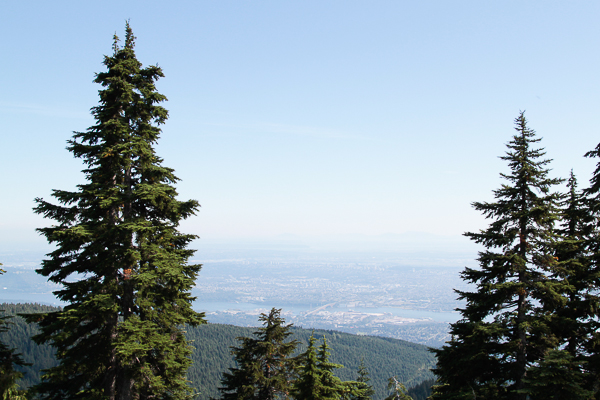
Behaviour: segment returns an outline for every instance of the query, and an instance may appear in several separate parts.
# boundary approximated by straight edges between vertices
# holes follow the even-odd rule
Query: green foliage
[[[15,348],[7,345],[1,336],[0,337],[0,395],[3,400],[7,400],[12,399],[17,400],[22,398],[22,394],[18,389],[17,381],[24,375],[19,371],[14,366],[23,366],[27,365],[22,358],[21,354],[17,353]],[[2,335],[9,331],[8,326],[14,324],[8,320],[11,316],[4,315],[4,310],[0,309],[0,334]],[[0,275],[6,272],[0,268]]]
[[[388,388],[392,393],[384,400],[414,400],[408,394],[406,388],[403,383],[399,382],[396,378],[397,377],[393,377],[389,379]]]
[[[329,359],[330,353],[326,338],[323,336],[323,342],[317,351],[315,344],[316,340],[313,333],[309,339],[309,344],[305,352],[298,356],[299,364],[297,371],[298,376],[293,385],[293,398],[297,400],[328,400],[366,398],[369,388],[357,381],[344,381],[334,374],[334,370],[345,367],[343,365],[330,362]]]
[[[34,304],[19,304],[1,303],[0,309],[4,310],[6,316],[12,316],[10,329],[0,333],[0,341],[4,343],[10,348],[16,349],[21,354],[24,364],[16,367],[16,370],[24,375],[17,383],[23,388],[28,388],[40,382],[41,380],[41,370],[53,367],[57,365],[54,348],[47,344],[42,345],[38,345],[33,341],[30,338],[39,333],[39,329],[35,323],[28,323],[18,314],[25,314],[42,313],[61,310],[56,307]]]
[[[432,388],[435,383],[435,379],[428,379],[408,389],[407,394],[415,400],[427,400],[432,392]]]
[[[433,377],[429,369],[434,366],[435,360],[425,346],[389,338],[353,335],[334,331],[314,330],[315,339],[326,336],[328,344],[333,348],[330,360],[334,363],[342,364],[347,367],[333,371],[343,381],[350,381],[356,379],[356,372],[363,358],[365,367],[369,370],[372,385],[375,391],[373,398],[384,398],[387,393],[388,377],[395,375],[411,386]],[[233,358],[228,350],[229,346],[238,346],[237,337],[249,337],[253,335],[254,328],[244,328],[230,325],[208,324],[192,328],[187,328],[186,336],[193,344],[192,358],[194,362],[188,372],[188,377],[196,391],[200,392],[198,399],[203,400],[220,396],[217,390],[221,377],[221,373],[236,365]],[[298,352],[305,352],[312,331],[292,326],[292,338],[299,341]]]
[[[433,355],[429,354],[425,346],[396,339],[381,337],[352,335],[331,330],[314,330],[315,337],[326,336],[328,343],[333,349],[331,361],[345,366],[345,368],[336,370],[336,374],[344,381],[355,379],[357,370],[362,359],[372,379],[372,384],[376,392],[375,398],[383,398],[387,392],[388,377],[395,376],[408,385],[415,385],[426,379],[434,378],[429,369],[435,365],[435,359]],[[307,343],[311,334],[310,330],[294,328],[294,337],[303,343]]]
[[[370,384],[376,393],[371,398],[381,399],[387,396],[387,377],[395,375],[413,387],[409,388],[410,395],[416,400],[424,400],[426,396],[419,399],[413,390],[419,390],[423,379],[431,382],[432,374],[429,370],[434,364],[434,359],[425,346],[390,338],[361,336],[333,331],[314,330],[315,337],[322,337],[326,335],[328,343],[333,349],[331,356],[332,362],[345,365],[347,367],[333,371],[342,381],[361,380],[356,376],[361,364],[369,371]],[[189,325],[185,330],[185,336],[192,345],[192,364],[186,376],[194,390],[198,393],[197,400],[206,400],[219,396],[218,387],[224,371],[236,366],[234,358],[229,349],[239,345],[238,337],[254,337],[255,328],[216,324],[206,324],[195,327]],[[23,388],[28,388],[40,382],[41,370],[56,366],[55,349],[47,344],[38,345],[29,338],[39,332],[36,323],[27,323],[20,315],[12,319],[14,324],[9,331],[0,334],[0,340],[23,355],[24,361],[33,365],[17,368],[25,375],[18,383]],[[59,308],[35,304],[0,304],[0,309],[5,309],[9,315],[22,314],[47,313],[60,310]],[[304,352],[312,331],[291,326],[292,336],[288,337],[299,342],[298,350]]]
[[[190,364],[190,350],[180,326],[203,323],[202,315],[192,309],[190,291],[201,266],[186,264],[193,252],[186,247],[195,236],[178,233],[177,227],[181,220],[193,215],[199,206],[196,201],[178,201],[173,184],[178,180],[171,169],[163,166],[153,149],[168,114],[159,104],[167,98],[156,91],[154,82],[164,75],[158,66],[143,67],[134,54],[134,36],[128,23],[123,48],[115,35],[112,55],[103,58],[107,71],[96,74],[95,82],[101,85],[100,104],[91,110],[96,123],[85,132],[76,132],[67,148],[86,165],[85,173],[87,181],[74,192],[53,190],[58,206],[37,198],[35,211],[57,223],[49,227],[38,229],[56,248],[43,263],[38,272],[63,288],[54,293],[67,305],[60,311],[28,317],[31,322],[38,319],[41,332],[34,339],[39,343],[50,343],[55,347],[59,365],[46,371],[43,381],[36,388],[42,399],[91,399],[140,398],[183,399],[190,393],[184,376]]]
[[[480,269],[466,268],[462,275],[465,280],[477,286],[474,292],[458,292],[460,299],[466,300],[466,306],[461,311],[463,319],[451,325],[452,340],[441,349],[433,350],[438,358],[438,366],[433,371],[438,375],[440,384],[434,388],[433,399],[454,399],[478,397],[487,399],[502,398],[525,399],[526,376],[528,368],[541,360],[547,351],[559,345],[560,339],[551,331],[552,305],[562,302],[563,282],[552,278],[557,267],[553,244],[555,239],[554,224],[558,217],[558,203],[560,196],[550,191],[561,180],[549,178],[546,166],[550,161],[541,158],[546,154],[540,149],[532,148],[540,140],[528,126],[523,112],[515,120],[516,133],[507,145],[508,151],[502,159],[508,162],[510,173],[500,175],[509,182],[493,192],[496,202],[486,203],[477,202],[472,205],[492,221],[487,229],[477,233],[465,233],[473,240],[487,248],[479,254]]]
[[[287,340],[292,333],[290,329],[291,325],[284,325],[284,321],[280,315],[281,310],[273,308],[269,314],[260,314],[259,321],[263,322],[263,326],[253,333],[255,337],[237,337],[242,343],[240,347],[234,347],[231,352],[235,359],[237,366],[229,368],[229,372],[223,372],[221,392],[223,399],[273,400],[282,397],[286,397],[289,393],[291,388],[290,384],[294,371],[295,360],[290,357],[296,348],[298,342],[294,340]]]
[[[4,391],[1,395],[1,400],[25,400],[27,399],[26,394],[24,391],[19,390],[18,385],[14,384],[13,384]]]
[[[298,341],[286,341],[292,333],[289,326],[283,326],[284,321],[280,316],[280,310],[272,309],[269,315],[261,314],[259,319],[265,325],[254,333],[254,337],[238,337],[243,345],[233,348],[232,353],[235,359],[236,365],[223,374],[221,393],[223,399],[258,399],[265,400],[290,397],[290,392],[295,399],[369,399],[374,392],[369,383],[368,373],[362,359],[359,371],[359,381],[343,381],[334,374],[335,370],[344,366],[329,361],[330,349],[325,338],[318,350],[314,347],[316,340],[313,333],[309,339],[309,345],[305,352],[294,358],[289,357],[298,345]]]
[[[574,361],[574,357],[567,351],[563,350],[550,350],[543,359],[536,365],[530,368],[525,379],[526,387],[522,392],[526,394],[532,399],[540,399],[549,400],[553,399],[568,400],[585,400],[593,398],[594,392],[585,388],[584,376],[581,372],[580,367],[580,363]]]
[[[308,347],[305,352],[299,356],[300,364],[298,369],[299,378],[294,382],[293,389],[293,396],[295,399],[302,400],[321,399],[320,395],[325,395],[324,391],[327,389],[321,381],[321,372],[318,366],[318,362],[314,336],[311,335]]]
[[[197,400],[206,400],[220,396],[218,389],[222,377],[222,373],[235,365],[234,358],[229,349],[239,344],[237,337],[252,335],[252,328],[215,324],[206,324],[196,327],[187,327],[185,334],[192,346],[192,358],[193,362],[187,373],[187,378],[191,383],[195,393],[198,393]]]
[[[559,180],[548,178],[547,160],[539,160],[545,153],[530,146],[538,141],[522,114],[516,120],[517,134],[508,145],[509,150],[503,159],[509,162],[511,174],[502,176],[510,182],[494,192],[497,201],[493,203],[474,203],[475,208],[494,221],[486,231],[465,234],[488,249],[479,256],[480,270],[466,269],[462,277],[477,286],[477,292],[459,292],[459,297],[468,301],[465,309],[461,310],[464,318],[451,326],[452,340],[440,350],[434,350],[438,357],[438,366],[435,370],[440,380],[434,388],[433,399],[501,398],[522,399],[592,399],[598,396],[600,372],[600,234],[600,162],[588,189],[579,192],[576,179],[572,171],[567,184],[568,193],[560,196],[549,191]],[[599,145],[595,150],[587,153],[586,157],[599,157]]]
[[[595,237],[592,214],[590,210],[590,203],[577,188],[577,181],[572,171],[567,186],[568,192],[562,202],[561,225],[557,231],[560,237],[555,246],[555,252],[558,263],[552,278],[562,283],[560,287],[562,297],[556,303],[546,304],[546,312],[549,317],[551,330],[558,338],[560,352],[550,352],[546,354],[544,360],[532,368],[530,376],[545,377],[553,371],[543,372],[544,368],[554,369],[556,357],[560,355],[563,360],[568,358],[569,372],[573,382],[579,381],[585,382],[588,389],[594,388],[597,374],[597,370],[594,366],[596,358],[594,348],[600,324],[597,317],[600,301],[597,288],[600,277],[600,271],[594,267],[593,243]],[[535,382],[530,379],[530,383],[535,386]]]
[[[364,363],[364,358],[361,358],[360,364],[358,368],[357,375],[358,375],[356,380],[357,384],[358,393],[350,398],[353,400],[370,400],[375,393],[375,392],[371,384],[369,384],[370,381],[369,372]]]
[[[343,397],[347,388],[339,377],[335,376],[333,372],[335,369],[344,367],[340,364],[336,364],[329,361],[329,348],[324,337],[323,342],[317,351],[315,345],[316,339],[311,335],[307,350],[299,356],[299,360],[298,377],[293,385],[293,397],[297,400],[335,400]]]
[[[585,243],[586,257],[583,261],[585,266],[580,276],[582,285],[586,285],[585,289],[580,291],[583,295],[581,299],[583,305],[589,307],[578,310],[584,312],[589,318],[581,320],[585,323],[578,326],[585,331],[578,354],[574,355],[579,359],[585,361],[589,384],[593,387],[596,393],[600,392],[599,384],[600,377],[600,302],[598,294],[600,293],[600,162],[597,162],[596,168],[590,182],[590,187],[584,190],[585,202],[591,218],[589,225],[592,231],[586,232]],[[600,158],[600,143],[595,148],[584,155],[590,158]]]

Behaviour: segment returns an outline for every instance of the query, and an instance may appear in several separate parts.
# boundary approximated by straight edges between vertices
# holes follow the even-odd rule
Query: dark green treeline
[[[432,375],[430,371],[436,359],[430,354],[425,346],[395,339],[379,337],[361,336],[333,331],[314,330],[315,337],[319,339],[325,336],[330,347],[332,362],[346,366],[334,373],[343,380],[357,380],[358,371],[362,358],[376,393],[372,399],[384,399],[388,394],[387,383],[390,376],[395,376],[410,388],[417,386],[409,392],[414,400],[424,400],[422,393],[426,393],[431,384]],[[187,327],[185,334],[193,346],[192,357],[193,362],[188,372],[188,377],[195,392],[201,392],[197,400],[205,400],[219,396],[218,389],[223,372],[234,365],[230,347],[239,345],[238,337],[250,337],[256,328],[216,324],[209,324],[196,327]],[[37,345],[29,338],[38,331],[34,324],[29,325],[21,317],[14,317],[10,331],[0,335],[0,339],[23,354],[24,360],[34,365],[20,369],[26,374],[20,383],[23,389],[39,382],[41,369],[56,365],[53,349],[47,345]],[[6,314],[48,312],[57,308],[36,304],[0,304],[0,309],[6,310]],[[292,327],[292,337],[300,342],[296,352],[300,353],[305,351],[312,330]]]

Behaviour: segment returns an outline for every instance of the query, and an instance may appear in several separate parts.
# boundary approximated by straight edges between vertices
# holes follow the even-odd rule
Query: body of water
[[[425,319],[430,319],[436,322],[455,322],[460,319],[461,315],[456,312],[442,312],[414,309],[404,309],[396,307],[352,307],[352,308],[332,306],[328,306],[322,310],[330,312],[345,312],[352,311],[362,313],[388,313],[399,317]],[[259,309],[269,310],[274,307],[281,308],[283,313],[291,311],[294,315],[298,315],[312,311],[326,305],[322,304],[317,305],[313,304],[291,306],[263,303],[222,302],[203,302],[194,304],[194,308],[199,311],[210,312],[239,310],[245,312],[251,311]]]

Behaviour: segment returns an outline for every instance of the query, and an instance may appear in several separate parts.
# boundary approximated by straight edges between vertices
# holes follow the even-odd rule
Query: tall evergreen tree
[[[330,349],[324,336],[322,345],[317,349],[315,345],[316,341],[313,334],[309,340],[309,345],[306,351],[299,356],[300,365],[297,372],[298,376],[293,385],[293,396],[295,400],[340,400],[356,398],[360,396],[364,396],[367,390],[355,381],[343,381],[335,375],[333,371],[344,366],[329,361]]]
[[[590,212],[589,202],[577,188],[577,181],[572,171],[567,186],[568,192],[562,203],[561,227],[558,231],[560,238],[556,245],[556,256],[558,263],[554,278],[563,282],[563,301],[550,309],[554,319],[553,331],[561,337],[566,351],[572,356],[574,362],[580,361],[585,362],[589,361],[589,345],[594,342],[595,333],[600,329],[600,325],[597,317],[600,306],[600,298],[598,294],[598,282],[600,282],[600,271],[591,261],[589,248],[594,240],[593,218]]]
[[[338,400],[342,391],[341,380],[337,379],[333,374],[333,370],[342,366],[338,364],[330,363],[328,359],[328,348],[324,339],[324,348],[317,349],[315,345],[316,340],[313,335],[309,340],[309,344],[306,351],[299,356],[300,364],[298,373],[298,377],[294,383],[294,398],[297,400]]]
[[[350,387],[333,373],[337,368],[343,368],[343,365],[330,362],[329,359],[330,354],[329,350],[330,348],[325,337],[323,337],[323,341],[317,352],[318,367],[320,372],[320,380],[323,386],[323,389],[321,393],[323,399],[332,399],[346,397],[346,395],[350,395]]]
[[[370,400],[375,393],[375,392],[370,382],[369,372],[366,367],[364,363],[364,358],[361,358],[360,364],[357,373],[358,376],[356,380],[358,392],[355,396],[351,396],[353,400]]]
[[[201,266],[186,264],[193,251],[186,248],[195,235],[182,234],[177,229],[181,220],[193,215],[199,206],[195,200],[179,201],[173,185],[178,179],[170,168],[163,166],[153,147],[168,116],[167,110],[158,104],[167,99],[156,91],[155,81],[164,74],[158,66],[142,67],[134,52],[134,35],[127,22],[124,46],[114,37],[113,54],[103,58],[107,71],[96,74],[95,82],[101,85],[99,105],[91,109],[96,123],[84,132],[76,132],[68,147],[75,157],[81,158],[86,166],[84,172],[87,180],[74,191],[53,190],[53,194],[59,205],[37,198],[36,212],[57,222],[54,226],[38,229],[56,248],[37,271],[63,287],[54,294],[66,304],[63,311],[28,317],[40,324],[41,332],[35,339],[38,343],[50,342],[56,349],[60,365],[47,371],[37,390],[43,399],[183,399],[190,393],[185,376],[190,361],[190,349],[181,329],[186,324],[203,324],[203,315],[192,310],[191,289]]]
[[[269,314],[261,314],[259,319],[264,325],[255,332],[256,338],[240,337],[242,344],[232,350],[237,366],[224,373],[220,390],[223,399],[236,400],[271,400],[287,397],[291,389],[291,382],[294,371],[295,360],[291,355],[299,343],[295,340],[287,340],[292,333],[290,329],[292,325],[284,325],[285,321],[280,316],[281,309],[273,308]]]
[[[438,376],[440,384],[434,387],[433,399],[494,398],[526,399],[527,393],[525,378],[528,368],[542,359],[548,350],[556,347],[560,343],[549,327],[549,315],[542,310],[546,305],[560,302],[561,293],[558,287],[561,283],[551,277],[556,267],[553,251],[554,231],[559,195],[551,190],[561,180],[549,178],[546,166],[551,161],[543,158],[544,150],[532,147],[540,141],[529,126],[522,112],[515,120],[516,133],[507,145],[509,151],[500,158],[508,162],[510,173],[500,175],[508,182],[494,192],[495,202],[477,202],[472,205],[492,221],[487,229],[477,233],[465,233],[474,241],[485,246],[486,250],[479,253],[480,269],[466,268],[462,275],[463,279],[476,286],[475,292],[457,291],[460,299],[466,300],[466,306],[460,310],[462,319],[451,325],[452,338],[443,348],[432,350],[438,356],[438,365],[434,371]]]
[[[598,302],[598,293],[600,293],[600,161],[597,161],[596,168],[590,181],[590,186],[584,190],[584,193],[591,216],[591,231],[586,241],[586,249],[588,253],[589,263],[586,270],[588,278],[588,292],[587,299],[593,300],[594,306],[588,308],[588,321],[591,326],[595,325],[596,329],[590,336],[585,344],[585,350],[587,354],[587,368],[591,377],[594,382],[594,392],[600,392],[600,309]],[[586,153],[585,157],[597,159],[600,158],[600,144],[598,144],[595,149]]]

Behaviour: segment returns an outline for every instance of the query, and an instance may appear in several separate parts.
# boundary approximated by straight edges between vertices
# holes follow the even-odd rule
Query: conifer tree
[[[361,358],[360,364],[357,372],[358,376],[356,380],[357,384],[358,393],[351,398],[354,400],[370,400],[375,393],[375,392],[371,384],[369,383],[370,381],[369,373],[364,363],[364,358]]]
[[[293,397],[297,400],[306,400],[321,399],[321,393],[325,390],[322,382],[321,375],[318,364],[317,353],[315,345],[316,340],[312,334],[306,351],[299,356],[299,363],[298,378],[294,381],[293,388]]]
[[[290,329],[292,325],[284,325],[285,321],[280,317],[281,309],[273,308],[269,314],[261,314],[259,319],[264,325],[255,332],[256,338],[239,337],[242,342],[241,347],[233,348],[231,353],[235,356],[236,366],[223,374],[222,387],[218,389],[222,394],[222,399],[240,400],[244,399],[251,400],[271,400],[288,396],[291,389],[291,382],[294,371],[295,360],[291,355],[299,343],[295,340],[287,340],[292,333]]]
[[[408,395],[405,385],[397,380],[396,377],[391,377],[388,382],[388,389],[391,390],[391,394],[384,400],[413,400],[411,396]]]
[[[550,309],[553,319],[553,330],[562,340],[564,349],[570,354],[573,362],[587,363],[590,359],[589,346],[593,344],[596,333],[600,327],[597,317],[597,311],[600,306],[600,301],[597,288],[600,281],[600,270],[596,269],[590,261],[590,238],[594,237],[593,220],[590,210],[589,202],[577,188],[577,181],[572,171],[567,184],[568,192],[562,203],[561,226],[558,232],[560,237],[556,245],[556,256],[558,263],[554,277],[562,283],[563,301]],[[577,370],[588,369],[581,366]]]
[[[355,381],[342,381],[339,377],[335,376],[333,371],[344,366],[329,361],[329,347],[324,336],[322,345],[318,349],[314,346],[316,341],[313,334],[311,335],[307,350],[299,356],[300,365],[297,372],[298,376],[294,383],[293,390],[294,400],[331,400],[350,399],[365,395],[366,390]]]
[[[523,112],[515,120],[516,133],[507,145],[508,151],[500,158],[508,162],[510,173],[501,175],[507,182],[494,192],[495,202],[477,202],[472,205],[492,221],[487,229],[466,235],[487,249],[479,253],[480,269],[466,268],[462,274],[463,279],[475,285],[475,292],[457,291],[460,299],[466,300],[466,306],[461,310],[462,319],[451,325],[452,339],[442,348],[433,350],[439,360],[434,372],[438,375],[439,385],[434,387],[433,399],[483,398],[488,399],[525,399],[527,395],[525,378],[528,368],[543,359],[544,355],[559,344],[559,340],[550,329],[549,317],[543,308],[561,301],[561,283],[551,278],[557,265],[553,252],[554,231],[559,195],[551,190],[561,180],[548,178],[547,164],[551,161],[543,158],[544,150],[532,147],[541,141],[529,127]]]
[[[600,307],[598,299],[598,295],[600,292],[600,161],[597,161],[596,168],[590,181],[590,186],[584,190],[584,193],[591,219],[590,218],[591,231],[586,241],[586,249],[588,253],[588,259],[589,263],[586,270],[588,279],[587,298],[595,305],[587,309],[589,317],[588,321],[592,327],[594,324],[596,328],[591,334],[585,344],[585,351],[587,354],[587,369],[592,381],[595,392],[600,392],[600,348]],[[600,144],[598,144],[595,149],[586,153],[585,157],[598,159],[600,156]]]
[[[112,55],[103,58],[107,70],[96,75],[95,82],[101,85],[99,105],[91,109],[96,123],[84,132],[76,132],[68,147],[75,157],[81,158],[85,165],[86,182],[77,186],[77,191],[53,190],[57,205],[38,198],[35,212],[55,221],[55,225],[38,229],[55,247],[37,272],[63,287],[54,294],[67,304],[62,311],[29,317],[29,321],[38,322],[42,332],[34,339],[39,343],[49,342],[56,348],[59,365],[46,371],[42,383],[36,388],[42,399],[183,399],[190,394],[185,375],[190,362],[190,349],[181,329],[185,324],[196,325],[203,322],[203,316],[192,309],[190,292],[201,265],[186,264],[193,251],[186,248],[195,235],[181,234],[177,229],[181,220],[194,215],[199,206],[195,200],[179,201],[173,185],[178,179],[170,168],[163,166],[153,147],[168,116],[167,110],[158,104],[167,99],[156,91],[155,81],[164,75],[158,66],[142,67],[134,52],[134,35],[127,22],[124,47],[115,34]]]
[[[341,379],[334,375],[334,369],[343,368],[343,365],[330,362],[329,359],[330,354],[329,350],[330,348],[325,337],[323,337],[323,341],[317,352],[318,368],[320,372],[320,378],[323,388],[321,392],[323,399],[333,399],[343,397],[347,394],[350,394],[349,386],[342,382]]]

